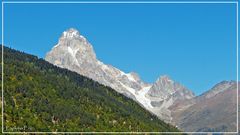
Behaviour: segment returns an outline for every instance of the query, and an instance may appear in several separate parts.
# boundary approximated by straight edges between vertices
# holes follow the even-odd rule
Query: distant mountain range
[[[76,29],[71,28],[66,31],[64,31],[58,42],[46,56],[47,61],[59,67],[68,69],[76,72],[84,76],[86,76],[102,84],[110,87],[122,94],[134,100],[147,110],[166,122],[174,125],[185,131],[236,131],[236,114],[237,110],[236,101],[236,90],[237,82],[231,81],[224,81],[218,84],[207,92],[199,96],[195,96],[193,92],[181,84],[174,81],[168,76],[162,76],[155,82],[151,84],[144,82],[135,72],[126,73],[110,65],[105,64],[97,59],[96,55],[92,46],[86,38],[79,33]]]
[[[187,131],[208,132],[232,132],[237,130],[237,90],[237,83],[233,81],[223,81],[216,85],[211,89],[205,93],[201,95],[188,100],[176,102],[175,104],[170,107],[170,109],[172,112],[174,121],[180,129]]]

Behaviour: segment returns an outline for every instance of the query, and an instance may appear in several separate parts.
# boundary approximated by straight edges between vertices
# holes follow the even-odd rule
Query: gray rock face
[[[187,101],[179,102],[174,104],[170,109],[172,112],[173,119],[175,120],[174,123],[176,125],[181,129],[185,131],[194,132],[236,132],[237,108],[237,82],[231,81],[223,81],[215,86],[207,92],[201,95],[191,99]]]
[[[113,88],[118,92],[123,94],[133,99],[145,108],[167,122],[171,122],[171,113],[168,108],[168,107],[172,105],[176,99],[181,99],[190,98],[193,96],[191,92],[179,84],[175,83],[169,78],[165,76],[161,77],[157,82],[152,85],[144,82],[141,80],[137,73],[132,72],[130,73],[126,73],[110,65],[105,64],[97,59],[96,55],[92,46],[87,40],[86,38],[81,35],[76,29],[71,28],[70,30],[64,31],[58,42],[56,46],[54,46],[50,52],[48,52],[45,59],[51,63],[60,67],[68,69],[76,72],[80,74],[88,77],[100,83]],[[185,94],[189,92],[191,94]]]
[[[194,94],[189,90],[185,87],[178,83],[170,79],[170,77],[166,76],[162,76],[155,82],[149,91],[148,94],[149,97],[165,99],[169,98],[169,96],[173,96],[177,98],[186,99],[190,99],[194,97]]]
[[[148,98],[151,100],[151,104],[158,113],[159,115],[159,111],[161,112],[160,115],[161,113],[160,117],[164,119],[167,122],[172,123],[173,120],[171,114],[171,110],[169,110],[169,106],[170,108],[176,101],[181,100],[186,100],[190,99],[194,97],[194,94],[189,90],[185,87],[178,83],[170,79],[170,77],[166,76],[161,76],[153,85],[149,90],[146,96]]]
[[[79,34],[79,32],[74,29],[70,29],[67,31],[63,32],[62,36],[61,36],[57,45],[52,48],[52,51],[48,52],[45,59],[50,62],[58,66],[68,68],[74,68],[74,71],[77,67],[83,73],[86,66],[93,66],[97,61],[95,53],[90,43],[84,37]]]
[[[147,85],[149,85],[140,80],[136,73],[130,73],[128,74],[110,65],[107,65],[97,59],[94,51],[92,45],[88,42],[86,38],[81,35],[76,29],[71,28],[63,33],[59,40],[58,44],[52,48],[52,50],[46,55],[45,59],[50,62],[60,67],[68,69],[76,72],[80,74],[88,77],[100,83],[111,87],[121,93],[135,99],[134,95],[133,95],[135,91],[130,91],[127,89],[140,90]]]
[[[233,110],[236,109],[235,102],[236,94],[233,94],[236,88],[236,82],[229,82],[225,81],[220,83],[201,96],[195,97],[193,92],[182,85],[172,80],[167,76],[162,76],[154,84],[148,84],[141,80],[137,73],[132,72],[130,73],[126,73],[110,65],[104,63],[98,60],[92,46],[85,37],[84,37],[75,29],[71,28],[63,33],[56,46],[54,46],[50,52],[48,52],[45,59],[51,63],[60,67],[68,69],[90,78],[102,84],[110,87],[126,96],[131,98],[140,104],[140,105],[166,122],[176,125],[185,131],[196,131],[219,130],[219,129],[226,130],[234,129],[233,127],[236,123],[232,122],[236,115]],[[231,115],[231,118],[221,119],[225,116]]]

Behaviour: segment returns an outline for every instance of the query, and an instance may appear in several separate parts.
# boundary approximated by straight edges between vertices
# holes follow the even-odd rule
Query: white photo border
[[[167,134],[177,134],[181,133],[192,134],[213,134],[211,133],[220,134],[238,134],[238,83],[238,1],[2,1],[2,38],[2,67],[2,94],[2,123],[2,133],[5,134],[33,134],[148,134],[146,133],[155,134],[160,134],[158,133]],[[173,3],[178,4],[235,4],[236,6],[236,45],[237,51],[236,49],[237,56],[236,54],[237,59],[236,63],[237,63],[236,69],[237,75],[236,74],[237,82],[237,125],[237,131],[235,132],[4,132],[4,121],[3,116],[4,110],[3,106],[4,98],[4,86],[3,88],[4,81],[3,77],[4,77],[3,73],[4,69],[3,53],[4,45],[4,5],[7,4],[175,4]]]

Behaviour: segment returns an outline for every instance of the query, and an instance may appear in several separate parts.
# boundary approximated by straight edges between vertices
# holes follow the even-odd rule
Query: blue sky
[[[126,72],[134,71],[138,73],[144,81],[153,82],[161,75],[168,75],[174,80],[181,83],[193,91],[198,95],[207,90],[217,83],[224,80],[236,80],[236,4],[5,4],[4,22],[5,27],[4,36],[4,43],[8,46],[43,58],[48,51],[56,44],[62,32],[67,29],[73,27],[79,30],[82,35],[86,37],[93,46],[98,58],[105,63],[110,64]]]

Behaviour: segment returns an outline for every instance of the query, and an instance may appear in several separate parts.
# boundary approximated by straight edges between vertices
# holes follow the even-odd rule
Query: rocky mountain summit
[[[50,62],[60,67],[69,69],[99,82],[104,85],[109,86],[121,93],[134,99],[134,92],[132,89],[136,90],[140,90],[148,86],[148,84],[142,82],[136,73],[126,73],[110,65],[105,64],[97,59],[92,45],[88,42],[86,38],[79,34],[79,32],[75,29],[71,28],[63,33],[59,40],[58,44],[52,48],[52,50],[47,54],[45,59]]]
[[[49,62],[60,67],[73,71],[90,78],[104,85],[112,88],[118,92],[134,100],[147,110],[154,114],[164,121],[175,125],[179,127],[185,131],[205,131],[206,127],[202,127],[202,129],[197,128],[192,126],[187,126],[186,123],[190,124],[193,122],[199,121],[197,123],[201,122],[200,118],[204,117],[205,113],[201,113],[203,106],[209,107],[207,101],[212,102],[213,98],[216,105],[211,107],[219,108],[220,104],[216,102],[225,99],[223,95],[226,92],[231,93],[229,89],[236,90],[232,86],[237,82],[230,82],[226,81],[219,84],[214,87],[206,93],[200,96],[195,96],[193,92],[181,84],[172,80],[169,76],[164,75],[159,77],[156,82],[152,83],[147,83],[140,79],[137,73],[132,72],[126,73],[108,64],[106,64],[97,59],[95,52],[93,47],[87,39],[79,33],[76,29],[71,28],[65,31],[64,31],[57,44],[52,49],[50,52],[48,52],[45,59]],[[232,107],[235,105],[235,101],[230,103],[230,102],[225,102],[225,104]],[[226,113],[218,109],[212,113],[222,112],[222,115]],[[195,115],[189,114],[189,112],[196,113],[196,117]],[[200,119],[193,119],[198,117]],[[216,129],[221,127],[219,127],[211,129]],[[233,98],[231,95],[231,99]],[[191,119],[191,117],[195,117]],[[184,121],[184,123],[180,122]]]
[[[100,83],[113,88],[118,92],[123,94],[133,99],[138,102],[142,106],[151,112],[155,114],[167,122],[171,122],[171,114],[167,108],[173,104],[177,99],[191,99],[195,95],[189,90],[180,84],[176,83],[167,76],[163,76],[158,79],[155,83],[151,84],[146,83],[139,78],[138,74],[133,72],[129,73],[126,73],[110,65],[105,64],[97,59],[96,55],[92,46],[86,38],[79,33],[76,29],[71,28],[66,31],[64,31],[57,44],[52,49],[50,52],[48,52],[45,59],[49,62],[60,67],[68,69],[76,72],[80,74],[88,77]]]
[[[162,76],[153,84],[149,90],[146,95],[147,98],[151,100],[151,105],[154,107],[153,112],[162,118],[164,118],[165,121],[168,122],[172,123],[172,117],[171,110],[169,110],[169,107],[173,105],[175,102],[188,100],[194,98],[194,93],[179,83],[175,82],[172,80],[171,80],[169,76],[163,75],[165,76]]]
[[[170,77],[165,75],[166,76],[161,76],[152,86],[148,93],[148,94],[150,97],[154,97],[158,99],[160,98],[165,99],[174,94],[177,94],[178,92],[179,96],[177,97],[181,97],[183,99],[190,99],[194,97],[194,93],[185,87],[178,83],[170,79]]]

